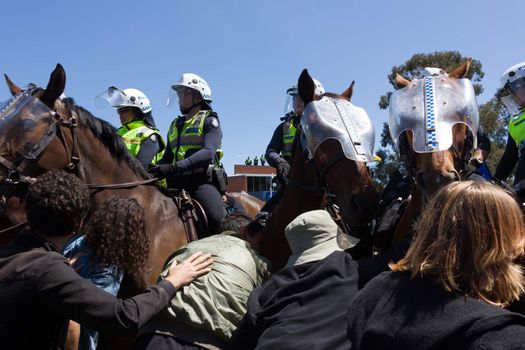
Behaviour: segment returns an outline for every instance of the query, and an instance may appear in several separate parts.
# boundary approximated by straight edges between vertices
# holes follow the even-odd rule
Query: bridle
[[[350,234],[350,226],[341,216],[339,208],[335,202],[336,194],[330,192],[329,186],[326,180],[326,176],[331,169],[338,163],[343,160],[348,158],[343,154],[336,158],[331,160],[325,168],[319,169],[316,165],[315,158],[309,159],[308,155],[308,147],[301,136],[302,132],[300,127],[298,127],[295,140],[294,142],[298,143],[303,158],[306,158],[305,165],[315,174],[316,184],[313,185],[301,183],[289,178],[285,179],[286,184],[293,186],[302,190],[322,197],[324,201],[324,207],[331,215],[333,220],[341,227],[346,234]]]
[[[458,178],[460,181],[465,179],[463,175],[466,173],[466,166],[470,160],[471,152],[470,150],[473,144],[473,137],[472,132],[467,126],[467,131],[464,146],[461,152],[455,140],[448,149],[454,156],[454,158],[459,160],[459,166],[457,172]],[[415,180],[415,159],[414,154],[416,153],[408,141],[408,135],[405,131],[399,137],[398,147],[400,156],[411,177]]]
[[[5,211],[7,202],[13,195],[21,191],[21,187],[29,185],[36,182],[36,178],[25,174],[25,170],[33,161],[37,161],[50,143],[57,136],[64,148],[66,156],[68,159],[67,164],[63,170],[70,172],[76,172],[76,175],[83,179],[80,167],[81,157],[79,151],[77,130],[79,117],[75,111],[71,109],[71,114],[68,119],[62,118],[57,111],[46,106],[49,112],[52,116],[52,123],[49,129],[33,147],[33,149],[37,150],[32,158],[21,155],[13,161],[10,160],[0,155],[0,174],[2,178],[0,181],[0,211]],[[156,178],[138,181],[114,184],[86,184],[87,187],[94,190],[93,194],[99,191],[107,189],[121,189],[132,188],[140,185],[156,183]],[[69,153],[69,148],[62,128],[67,128],[70,133],[72,142],[71,153]],[[0,231],[0,235],[27,224],[24,222]],[[32,89],[21,93],[33,94]]]

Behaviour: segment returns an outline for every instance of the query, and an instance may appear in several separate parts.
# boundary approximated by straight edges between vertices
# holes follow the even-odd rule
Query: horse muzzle
[[[443,187],[453,182],[460,180],[460,175],[456,170],[452,170],[447,172],[418,172],[415,177],[416,184],[421,189],[425,199],[429,199],[438,191]]]

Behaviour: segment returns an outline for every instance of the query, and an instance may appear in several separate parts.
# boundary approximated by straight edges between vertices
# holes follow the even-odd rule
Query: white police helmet
[[[139,109],[143,113],[147,113],[152,111],[152,109],[150,101],[146,95],[138,89],[130,88],[122,90],[114,86],[111,86],[105,91],[97,96],[95,100],[97,106],[100,108],[106,107],[108,104],[112,107],[116,108],[127,107],[134,107]]]

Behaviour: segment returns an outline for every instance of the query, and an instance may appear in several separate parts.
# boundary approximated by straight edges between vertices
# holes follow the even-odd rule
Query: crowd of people
[[[187,72],[171,88],[170,104],[178,104],[181,115],[172,122],[166,140],[156,128],[149,99],[140,90],[110,87],[98,99],[116,108],[123,125],[117,131],[128,149],[153,176],[166,180],[165,187],[185,190],[201,202],[209,218],[209,236],[184,245],[167,259],[157,284],[151,285],[143,278],[149,265],[149,241],[145,226],[144,210],[134,198],[111,197],[96,209],[90,207],[90,190],[77,176],[53,169],[37,177],[24,201],[28,225],[14,240],[0,247],[0,338],[5,349],[97,349],[99,333],[132,335],[135,349],[382,349],[525,349],[525,316],[508,308],[521,302],[525,293],[525,277],[522,263],[525,255],[525,225],[520,197],[524,190],[525,132],[525,62],[508,68],[502,77],[499,99],[510,114],[508,145],[494,176],[505,181],[517,164],[514,192],[488,181],[463,181],[446,184],[426,203],[410,235],[392,249],[371,258],[354,260],[348,251],[360,240],[343,231],[325,210],[306,211],[287,225],[285,234],[292,253],[285,268],[273,273],[269,261],[258,252],[264,236],[264,221],[239,212],[227,213],[220,197],[226,190],[221,182],[222,134],[219,119],[211,106],[211,90],[205,79]],[[280,191],[261,211],[272,212],[286,188],[293,144],[304,107],[295,85],[286,91],[290,99],[289,108],[273,135],[264,157],[276,169]],[[116,297],[124,276],[145,292],[125,299]],[[488,150],[479,146],[469,162],[479,165],[485,160]],[[320,82],[314,79],[316,99],[326,92]],[[443,74],[428,68],[427,74]]]

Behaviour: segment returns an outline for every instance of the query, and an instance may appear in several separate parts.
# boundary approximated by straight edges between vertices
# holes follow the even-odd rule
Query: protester
[[[348,334],[353,349],[515,349],[522,348],[525,343],[525,317],[502,308],[523,295],[525,284],[522,267],[515,262],[524,253],[525,227],[521,211],[515,199],[502,189],[489,183],[466,181],[453,183],[440,190],[425,208],[417,225],[414,241],[403,259],[391,265],[392,271],[383,273],[368,283],[351,302],[348,309]]]
[[[17,236],[12,242],[0,247],[0,324],[0,334],[3,349],[63,349],[69,318],[94,330],[123,331],[136,331],[164,307],[176,292],[196,278],[210,271],[211,260],[209,255],[195,254],[182,263],[171,267],[165,280],[147,288],[143,293],[125,300],[115,298],[81,277],[69,265],[67,259],[60,254],[66,242],[79,230],[88,210],[90,195],[88,188],[75,176],[61,171],[50,171],[37,178],[37,182],[30,186],[25,204],[29,230]]]
[[[259,221],[251,221],[250,217],[240,212],[227,215],[221,224],[222,233],[191,242],[176,252],[168,259],[163,276],[174,262],[182,260],[197,250],[212,254],[215,262],[211,272],[187,286],[173,298],[166,309],[143,328],[134,349],[225,349],[232,335],[246,311],[247,300],[252,290],[269,277],[269,263],[256,252],[262,235],[262,228]]]
[[[267,282],[254,290],[248,301],[248,310],[232,340],[231,349],[349,349],[350,345],[347,339],[345,321],[346,311],[342,306],[358,291],[358,265],[345,250],[356,244],[358,240],[341,232],[328,213],[322,209],[301,214],[288,225],[285,231],[292,253],[285,268],[271,276]]]

